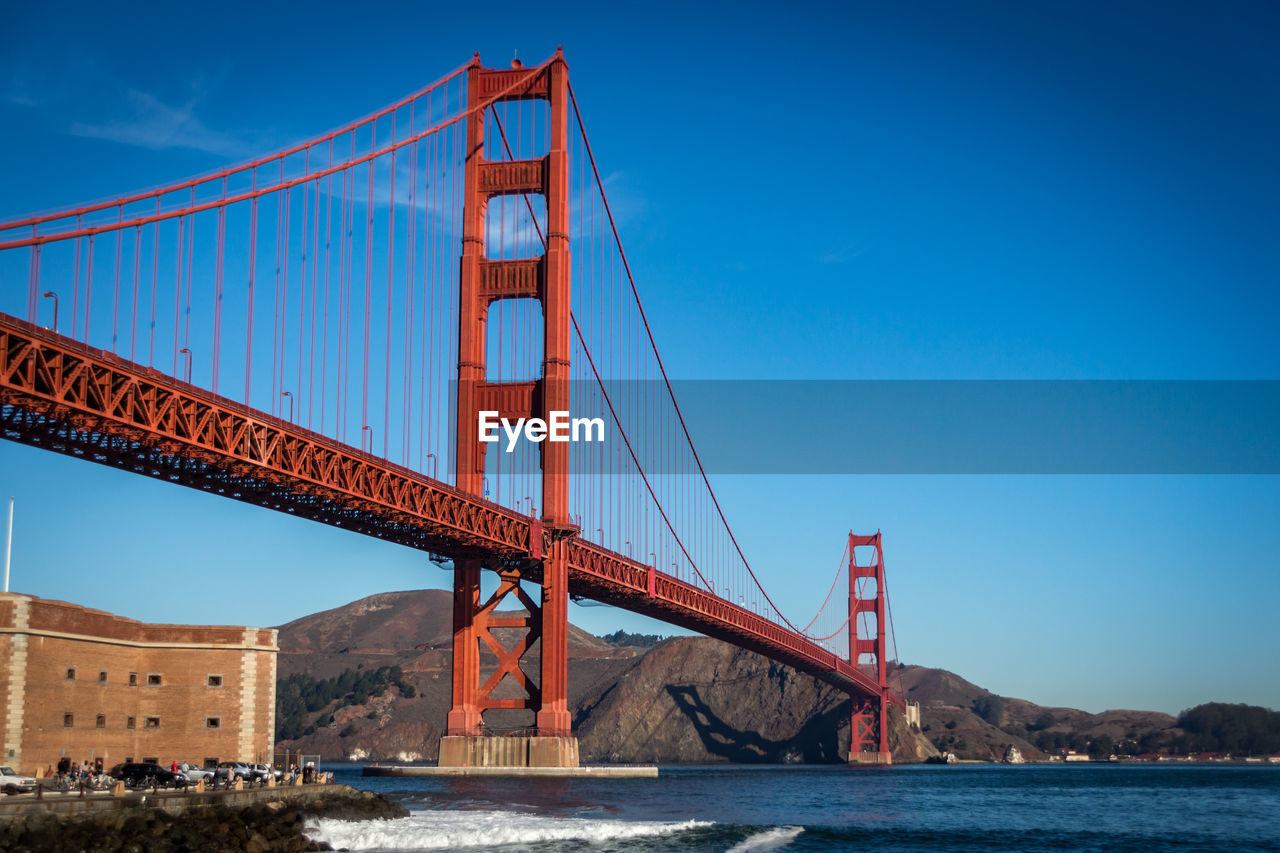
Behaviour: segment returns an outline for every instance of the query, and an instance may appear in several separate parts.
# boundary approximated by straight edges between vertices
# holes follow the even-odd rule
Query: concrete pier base
[[[887,766],[892,765],[892,754],[889,752],[873,751],[863,751],[865,752],[851,753],[849,757],[849,763],[856,765]]]
[[[439,768],[573,768],[579,766],[578,740],[574,737],[516,736],[508,737],[481,736],[447,736],[440,739]]]

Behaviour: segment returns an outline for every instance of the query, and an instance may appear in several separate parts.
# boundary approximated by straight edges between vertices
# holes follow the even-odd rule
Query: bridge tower
[[[478,412],[495,410],[502,418],[539,417],[549,421],[551,411],[569,411],[571,303],[568,179],[568,67],[558,49],[553,61],[541,69],[524,69],[517,59],[509,70],[482,68],[478,54],[469,67],[462,251],[460,265],[456,455],[457,488],[470,495],[483,496],[486,445],[479,442]],[[458,559],[454,576],[452,705],[440,751],[440,766],[578,766],[578,751],[567,702],[568,551],[578,529],[570,523],[568,505],[568,444],[541,442],[542,516],[533,526],[529,551],[534,559],[525,565],[485,565],[482,557]],[[542,311],[544,333],[541,377],[525,382],[488,382],[486,370],[486,320],[490,306],[499,299],[536,298]],[[549,102],[549,150],[544,157],[528,160],[488,161],[484,158],[486,110],[478,107],[497,96],[497,100],[541,99]],[[536,259],[494,260],[485,256],[487,202],[499,195],[541,196],[546,202],[546,251]],[[486,737],[481,714],[488,709],[525,709],[535,712],[536,733],[514,737]],[[540,677],[536,685],[520,668],[520,657],[540,639]],[[480,597],[481,567],[498,570],[500,581],[497,591],[482,604]],[[492,634],[492,628],[526,628],[528,633],[509,650]],[[481,643],[498,657],[498,668],[484,683],[480,682]],[[496,616],[497,607],[508,596],[514,596],[528,613],[526,617]],[[495,698],[492,693],[509,676],[527,695],[523,698]],[[520,587],[521,578],[541,583],[541,600],[535,603]]]
[[[888,707],[890,700],[885,652],[885,584],[881,535],[879,531],[872,535],[860,536],[849,533],[849,645],[851,661],[857,666],[863,654],[874,655],[877,681],[880,693],[876,699],[860,699],[854,696],[851,724],[850,762],[864,764],[888,764],[892,762],[888,739]],[[859,617],[864,613],[873,613],[875,618],[875,638],[860,638],[858,634]],[[858,566],[855,549],[860,546],[873,548],[873,564]],[[873,596],[867,594],[868,581],[873,581],[875,589]]]

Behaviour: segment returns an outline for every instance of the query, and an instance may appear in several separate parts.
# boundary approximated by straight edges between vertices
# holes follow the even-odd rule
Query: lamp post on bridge
[[[361,429],[361,448],[364,452],[364,440],[365,432],[368,431],[369,443],[369,448],[367,452],[372,456],[373,440],[372,427],[368,425],[363,425]]]
[[[52,291],[46,291],[41,295],[45,298],[52,298],[54,306],[52,331],[56,334],[58,330],[59,299],[57,293]]]
[[[289,391],[281,391],[281,397],[287,397],[289,400],[289,416],[288,420],[292,423],[293,422],[294,406],[294,399],[292,393]]]
[[[189,384],[191,380],[193,353],[188,347],[181,348],[177,353],[186,355],[186,376],[185,381]]]
[[[426,458],[431,461],[432,467],[432,475],[431,475],[433,479],[438,479],[437,472],[436,457],[434,453],[428,453]]]

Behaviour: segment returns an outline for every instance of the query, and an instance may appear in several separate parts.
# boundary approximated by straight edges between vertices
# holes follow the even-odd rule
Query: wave
[[[781,848],[791,843],[805,828],[797,826],[786,826],[773,828],[753,834],[729,849],[726,853],[763,853]]]
[[[631,821],[552,817],[505,811],[436,810],[415,813],[406,818],[355,822],[332,819],[315,819],[308,822],[305,833],[311,840],[326,842],[334,848],[355,851],[411,851],[468,848],[487,848],[503,845],[558,841],[598,843],[622,839],[667,835],[714,825],[709,822],[691,820],[679,822]],[[743,848],[757,851],[773,848]]]

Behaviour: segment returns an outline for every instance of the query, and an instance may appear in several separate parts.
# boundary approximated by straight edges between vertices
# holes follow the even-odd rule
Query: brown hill
[[[946,670],[907,665],[895,670],[895,680],[900,672],[906,698],[922,705],[921,732],[937,746],[956,753],[960,758],[999,759],[1008,746],[1018,747],[1029,761],[1043,758],[1047,755],[1036,743],[1048,744],[1042,733],[1057,734],[1080,745],[1104,736],[1117,743],[1123,739],[1138,741],[1149,735],[1168,736],[1177,720],[1160,712],[1116,710],[1093,714],[1077,709],[1041,706],[1019,698],[998,696]],[[975,712],[987,700],[988,720]],[[991,713],[991,697],[997,698],[998,714]]]
[[[301,738],[281,742],[281,746],[331,758],[363,757],[415,760],[436,757],[441,732],[451,701],[452,595],[446,590],[418,590],[379,594],[336,608],[307,616],[280,626],[278,668],[280,680],[299,673],[315,679],[335,678],[345,672],[372,670],[385,666],[399,666],[416,694],[408,699],[396,687],[358,706],[334,703],[308,716],[315,731]],[[570,703],[614,680],[637,660],[638,650],[613,646],[574,626],[569,627]],[[515,728],[532,723],[524,712],[494,712],[490,715],[493,725]],[[539,646],[536,642],[524,661],[524,668],[536,677]],[[487,650],[481,655],[482,677],[491,672],[497,661]],[[517,630],[504,628],[498,639],[511,645]]]
[[[584,760],[637,762],[796,761],[841,761],[848,751],[850,706],[847,697],[819,681],[753,653],[706,637],[674,637],[649,649],[614,646],[571,625],[569,636],[569,701]],[[434,759],[451,700],[451,593],[437,589],[380,594],[297,620],[280,627],[279,678],[297,675],[317,680],[375,672],[381,667],[397,667],[404,674],[396,686],[332,701],[304,715],[305,734],[280,745],[333,759],[404,760]],[[999,760],[1012,745],[1033,761],[1056,744],[1083,748],[1096,738],[1151,743],[1177,735],[1172,716],[1152,712],[1110,711],[1095,715],[1077,709],[1045,707],[1014,697],[1000,697],[946,670],[904,665],[893,669],[895,683],[900,677],[905,698],[922,706],[921,731],[914,734],[896,713],[890,735],[896,760],[919,760],[933,753],[935,746],[964,758]],[[530,712],[506,711],[486,713],[486,723],[496,728],[518,728],[533,723]],[[539,646],[536,642],[523,664],[536,681]],[[485,649],[481,653],[482,678],[491,672],[497,660]],[[512,646],[518,631],[504,628],[498,639]]]
[[[576,727],[584,760],[614,762],[720,762],[820,763],[844,761],[848,754],[851,706],[848,696],[823,682],[754,653],[707,637],[676,637],[657,645],[619,680],[579,709]],[[935,751],[909,732],[899,715],[889,743],[899,760],[920,760]]]
[[[585,761],[674,762],[757,761],[840,761],[848,751],[850,706],[847,697],[819,681],[755,654],[706,637],[675,637],[648,650],[613,646],[571,625],[569,637],[569,700]],[[333,758],[408,760],[434,759],[450,703],[451,593],[426,590],[380,594],[280,626],[279,678],[301,673],[315,680],[398,665],[415,695],[409,699],[397,686],[358,704],[331,703],[307,716],[313,731],[280,746]],[[901,759],[919,759],[933,752],[931,746],[910,732],[899,715],[890,737]],[[513,728],[529,724],[524,712],[491,712],[485,716],[490,725]],[[536,679],[537,643],[524,666]],[[494,657],[482,654],[482,678],[493,668]]]

